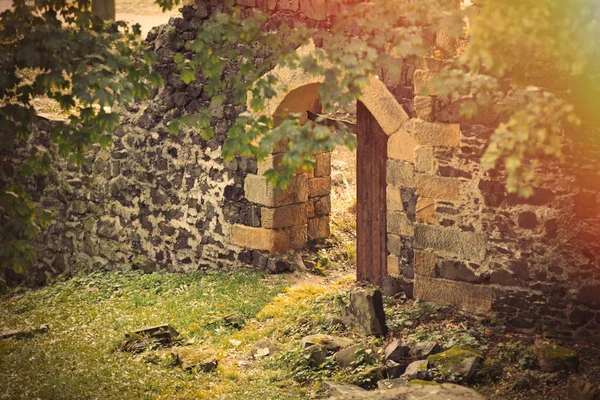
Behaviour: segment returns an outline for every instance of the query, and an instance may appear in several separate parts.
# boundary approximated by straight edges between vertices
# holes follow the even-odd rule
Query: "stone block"
[[[425,121],[432,122],[435,117],[435,102],[433,97],[429,96],[415,96],[414,101],[414,105],[415,111],[417,118],[421,119]]]
[[[290,233],[286,230],[277,230],[261,228],[255,228],[236,224],[231,227],[230,240],[233,244],[243,247],[259,250],[263,250],[273,252],[284,252],[289,250],[290,246]]]
[[[417,174],[415,179],[416,183],[416,192],[418,196],[420,196],[438,200],[457,200],[460,196],[460,181],[453,178],[447,178],[424,174]]]
[[[436,33],[436,46],[443,51],[446,56],[455,56],[459,42],[457,37],[450,35],[447,28],[440,28]]]
[[[414,169],[413,165],[405,162],[394,160],[387,160],[386,169],[386,179],[388,185],[392,185],[411,188],[415,188]]]
[[[416,223],[414,226],[415,248],[420,249],[430,249],[464,257],[476,261],[482,261],[485,259],[487,240],[485,235],[469,232],[464,232],[454,229]]]
[[[329,217],[318,217],[316,218],[312,218],[308,220],[307,234],[309,240],[314,240],[319,239],[326,238],[330,236],[330,227],[329,223],[330,221]]]
[[[434,146],[457,147],[460,143],[460,124],[451,124],[433,123],[421,120],[422,119],[412,119],[402,126],[402,127],[414,136],[418,144]]]
[[[303,0],[299,2],[300,12],[304,13],[308,18],[313,20],[320,21],[325,20],[327,16],[326,8],[325,4],[326,4],[324,0]]]
[[[316,198],[314,201],[314,206],[315,214],[318,216],[326,216],[330,214],[331,212],[331,203],[330,196],[325,196],[320,198]]]
[[[306,203],[307,215],[308,218],[313,218],[316,216],[315,205],[314,206],[315,199],[308,199],[310,200]]]
[[[361,97],[359,99],[369,110],[378,122],[382,129],[387,135],[391,135],[397,132],[400,128],[409,118],[406,112],[387,88],[383,82],[376,77],[370,77],[367,85],[363,90]]]
[[[307,212],[305,203],[275,208],[267,208],[263,207],[261,210],[261,219],[263,228],[275,229],[299,225],[305,225],[307,222]]]
[[[415,95],[420,96],[436,96],[439,94],[436,86],[435,81],[438,77],[439,73],[432,71],[428,71],[421,69],[417,69],[414,73],[414,83]]]
[[[300,226],[295,226],[290,229],[290,247],[293,249],[299,249],[305,246],[307,242],[307,225],[302,225]]]
[[[403,207],[401,190],[400,186],[388,185],[386,189],[386,196],[387,212],[398,211],[404,211]]]
[[[433,175],[436,173],[437,163],[434,154],[434,150],[432,146],[425,146],[419,145],[414,149],[415,167],[416,171]]]
[[[411,163],[415,162],[414,155],[414,149],[418,144],[412,135],[402,128],[389,137],[387,148],[389,159],[404,161]]]
[[[387,232],[403,236],[414,236],[414,229],[413,224],[408,218],[406,214],[402,212],[392,212],[388,213],[387,220]]]
[[[283,170],[283,169],[280,165],[284,155],[282,152],[278,154],[272,154],[268,156],[263,160],[257,163],[257,175],[264,175],[265,172],[270,169],[273,169],[279,172]]]
[[[331,177],[324,177],[322,178],[314,178],[308,180],[309,192],[309,197],[326,196],[330,194],[331,190]]]
[[[305,203],[308,199],[308,178],[304,175],[298,175],[293,177],[287,189],[277,189],[268,184],[264,176],[248,174],[244,182],[245,197],[249,201],[266,206],[273,207],[278,207],[291,204],[300,203]]]
[[[416,249],[414,253],[414,269],[415,275],[419,275],[434,278],[436,277],[436,273],[435,266],[436,257],[435,253],[428,251]]]
[[[399,260],[397,256],[393,254],[391,254],[387,256],[387,271],[388,275],[395,277],[400,277],[401,272],[400,269]]]
[[[487,311],[491,310],[492,304],[492,290],[490,285],[478,285],[442,279],[438,279],[420,275],[416,275],[414,283],[414,295],[416,299],[424,300],[442,304],[446,304],[458,306],[474,311]]]
[[[316,167],[314,170],[314,177],[329,177],[331,174],[331,153],[327,152],[321,153],[316,155],[315,159],[316,163]]]
[[[402,241],[400,236],[393,234],[388,233],[387,238],[387,247],[389,252],[394,255],[398,256],[402,254]]]
[[[380,289],[357,289],[350,293],[349,305],[342,309],[342,318],[345,324],[353,331],[366,335],[371,335],[381,337],[387,334],[386,320],[383,305],[382,295]]]
[[[421,57],[419,60],[419,66],[418,64],[419,69],[427,71],[436,72],[440,72],[444,64],[444,60],[442,59],[437,58],[433,57]]]
[[[433,199],[423,197],[419,197],[417,201],[416,210],[416,221],[420,223],[432,224],[436,224],[435,203]]]
[[[294,12],[298,11],[299,7],[299,0],[278,0],[277,5],[277,10],[289,10]]]

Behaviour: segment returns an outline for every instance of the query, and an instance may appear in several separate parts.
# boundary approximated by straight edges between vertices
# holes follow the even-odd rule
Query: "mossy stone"
[[[579,362],[579,358],[577,353],[569,349],[556,345],[542,345],[534,348],[533,351],[537,358],[541,369],[544,372],[555,372],[563,370],[570,372],[574,372],[578,370]]]
[[[409,385],[439,385],[439,383],[433,381],[429,381],[416,379],[408,382]]]
[[[429,356],[427,360],[432,366],[436,367],[441,374],[445,377],[452,377],[454,381],[457,375],[459,377],[461,382],[468,382],[479,368],[483,360],[483,356],[472,348],[467,346],[455,346],[441,353]]]

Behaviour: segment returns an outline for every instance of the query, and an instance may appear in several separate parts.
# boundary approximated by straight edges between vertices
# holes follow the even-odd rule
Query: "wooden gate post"
[[[357,156],[357,281],[366,281],[377,286],[381,286],[383,278],[387,275],[387,240],[386,217],[386,177],[387,143],[388,137],[370,112],[362,102],[357,103],[357,137],[358,141]]]

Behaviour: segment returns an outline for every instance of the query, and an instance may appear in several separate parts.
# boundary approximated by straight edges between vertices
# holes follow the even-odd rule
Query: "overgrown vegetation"
[[[340,308],[351,286],[351,277],[323,284],[312,282],[290,286],[290,277],[248,272],[233,273],[201,271],[186,275],[163,273],[144,274],[133,272],[94,273],[57,281],[37,290],[16,288],[0,300],[0,330],[50,324],[50,331],[30,338],[0,340],[1,398],[122,399],[158,398],[199,399],[225,398],[288,399],[313,398],[322,394],[321,382],[326,379],[357,384],[367,388],[374,387],[387,339],[360,337],[344,330],[338,323]],[[426,303],[386,298],[385,312],[388,318],[391,338],[398,338],[409,344],[433,340],[447,349],[458,345],[486,356],[476,389],[492,399],[564,399],[572,381],[570,375],[542,373],[531,356],[531,348],[537,338],[505,332],[503,327],[490,320],[474,318],[451,308],[442,309]],[[116,349],[127,333],[139,328],[168,322],[182,334],[175,346],[215,351],[220,362],[214,372],[183,371],[164,348],[136,353],[121,352]],[[300,346],[300,338],[314,333],[326,333],[351,337],[360,346],[350,366],[341,370],[330,356],[319,366],[310,363]],[[580,377],[594,383],[600,378],[599,349],[592,344],[569,342],[568,347],[577,351],[581,358]],[[280,345],[280,353],[255,360],[250,355],[251,346],[266,336]],[[237,312],[244,319],[241,325],[228,324],[222,317]]]

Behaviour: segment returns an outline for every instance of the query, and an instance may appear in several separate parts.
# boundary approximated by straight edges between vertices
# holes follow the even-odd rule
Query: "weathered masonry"
[[[468,122],[459,116],[460,101],[448,104],[422,90],[440,70],[443,60],[424,58],[418,66],[404,63],[401,75],[373,77],[358,102],[358,165],[357,172],[358,278],[383,286],[389,294],[402,291],[415,298],[464,307],[477,312],[494,311],[513,327],[563,334],[598,335],[600,331],[600,146],[596,141],[582,146],[565,141],[566,163],[544,161],[538,170],[539,180],[534,195],[526,200],[505,192],[503,170],[484,171],[479,163],[499,116],[484,111]],[[184,6],[182,16],[151,32],[146,43],[158,52],[157,68],[166,82],[149,100],[126,111],[123,124],[116,132],[114,149],[90,149],[89,162],[78,168],[62,162],[52,174],[29,184],[36,189],[36,200],[56,213],[55,222],[38,242],[40,261],[32,275],[40,281],[49,275],[89,268],[117,268],[132,266],[149,272],[157,270],[189,271],[201,268],[235,268],[248,266],[276,271],[286,269],[286,254],[329,234],[330,154],[317,154],[317,167],[314,172],[299,175],[285,192],[267,185],[262,173],[276,163],[283,149],[277,149],[264,163],[239,157],[228,163],[220,157],[228,128],[243,108],[212,105],[199,80],[186,85],[180,81],[172,55],[185,51],[182,43],[195,39],[197,28],[210,14],[211,5]],[[289,88],[270,102],[266,111],[277,119],[312,108],[321,80],[296,71],[277,69],[273,71]],[[336,9],[314,12],[313,1],[268,1],[274,23],[327,27]],[[191,112],[208,107],[215,119],[215,137],[207,142],[195,132],[186,131],[177,136],[168,135],[167,123],[185,112]],[[261,6],[262,2],[239,1],[241,8]],[[3,180],[11,177],[10,167],[1,166]],[[441,35],[437,42],[440,47],[451,45]]]

